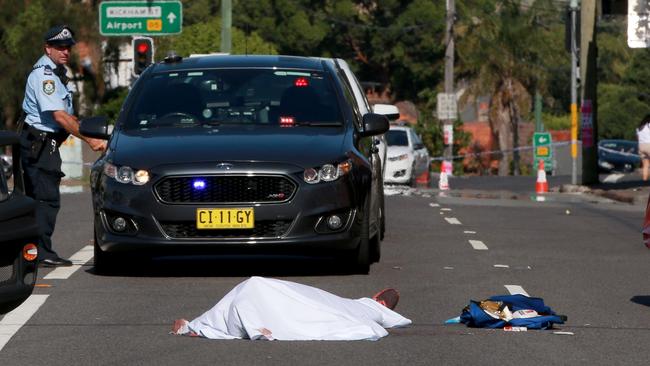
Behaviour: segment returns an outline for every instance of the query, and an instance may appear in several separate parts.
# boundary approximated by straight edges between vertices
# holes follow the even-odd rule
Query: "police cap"
[[[76,42],[73,37],[74,33],[71,28],[66,25],[60,25],[51,28],[45,33],[44,38],[45,43],[49,45],[58,46],[73,46]]]

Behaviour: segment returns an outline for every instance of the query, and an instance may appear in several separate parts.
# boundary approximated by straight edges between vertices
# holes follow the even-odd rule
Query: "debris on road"
[[[557,331],[553,332],[553,334],[560,335],[574,335],[574,333],[573,332],[563,331]]]
[[[460,321],[470,327],[485,328],[524,327],[530,329],[548,329],[552,328],[554,324],[562,324],[566,321],[567,317],[562,315],[558,315],[549,307],[545,305],[543,299],[539,298],[530,297],[520,294],[510,295],[494,296],[482,301],[477,301],[471,300],[469,304],[464,308],[460,317]]]

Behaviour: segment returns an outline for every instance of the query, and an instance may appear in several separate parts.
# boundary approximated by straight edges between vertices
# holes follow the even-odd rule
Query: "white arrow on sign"
[[[172,12],[167,16],[167,17],[169,21],[170,24],[173,24],[175,19],[178,17]]]
[[[543,144],[547,142],[547,138],[545,136],[541,136],[538,138],[538,142],[541,144]]]

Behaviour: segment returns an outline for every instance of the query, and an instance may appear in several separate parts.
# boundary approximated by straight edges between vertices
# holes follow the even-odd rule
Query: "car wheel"
[[[97,242],[97,238],[95,233],[94,240],[94,269],[96,273],[101,274],[110,274],[115,270],[116,256],[115,254],[102,251]]]
[[[1,304],[0,305],[0,315],[6,314],[10,312],[22,304],[26,299],[27,298],[22,298],[24,299],[20,299]]]
[[[370,200],[369,196],[366,200],[365,206],[364,215],[362,219],[362,225],[360,237],[359,246],[356,252],[356,258],[355,263],[356,271],[361,274],[368,274],[371,261],[370,260],[370,238],[369,227],[370,223],[369,219],[370,209]]]
[[[416,186],[415,167],[415,163],[411,168],[410,175],[408,183],[409,188],[410,187],[414,187]]]

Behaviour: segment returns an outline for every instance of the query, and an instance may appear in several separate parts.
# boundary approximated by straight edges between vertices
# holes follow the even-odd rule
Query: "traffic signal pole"
[[[444,85],[444,92],[448,95],[455,93],[454,88],[454,38],[453,29],[455,18],[455,5],[454,0],[447,0],[446,5],[446,20],[445,43],[446,47],[445,56]],[[452,166],[453,146],[453,138],[445,141],[444,150],[443,172],[447,168]],[[453,119],[445,119],[443,122],[444,126],[443,131],[451,129],[453,131]],[[453,137],[453,133],[449,135]]]
[[[232,15],[232,0],[221,0],[221,38],[220,51],[227,54],[231,53],[231,48],[232,44],[231,37]]]
[[[571,18],[570,52],[571,54],[571,104],[570,108],[571,116],[571,152],[572,166],[571,183],[575,186],[577,183],[577,139],[578,127],[577,123],[578,119],[577,110],[577,53],[578,53],[576,37],[576,15],[578,7],[578,0],[571,0],[570,6]]]

